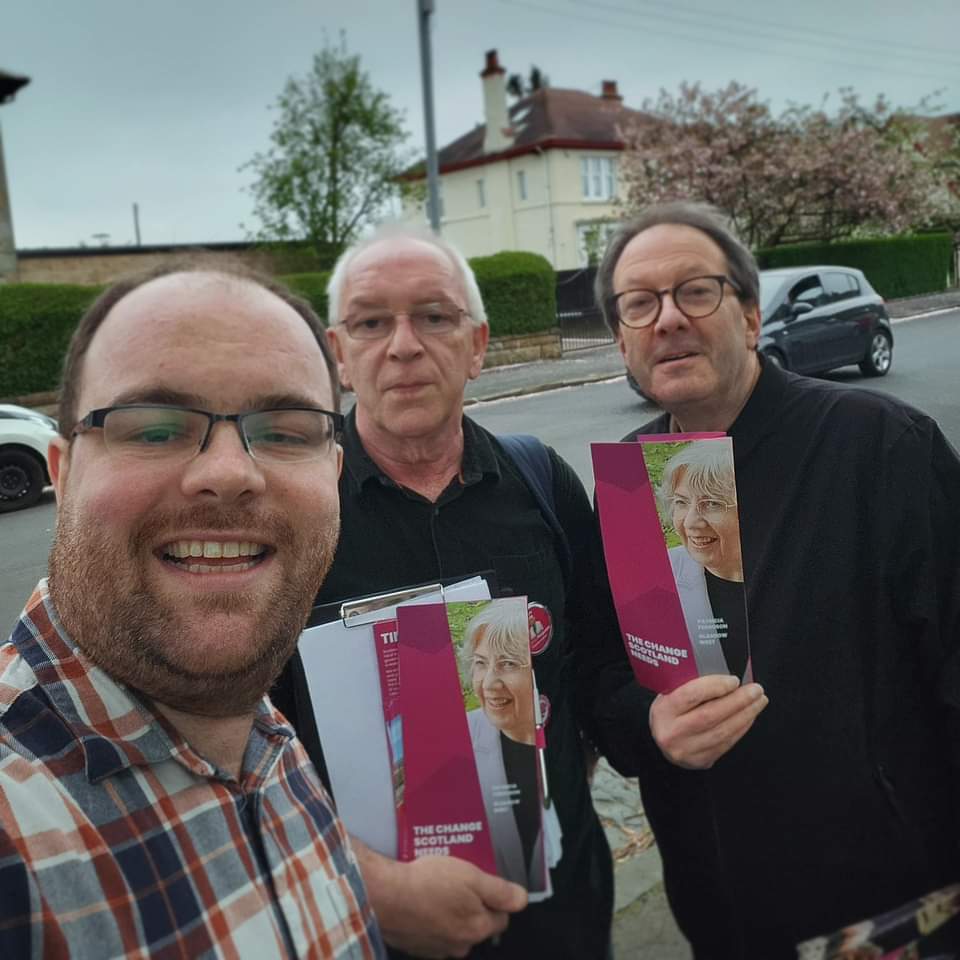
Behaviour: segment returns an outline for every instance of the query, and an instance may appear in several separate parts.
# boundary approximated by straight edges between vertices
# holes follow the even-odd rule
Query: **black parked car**
[[[798,373],[819,373],[856,362],[865,376],[881,376],[887,373],[892,363],[893,335],[884,299],[875,292],[861,271],[845,267],[819,266],[768,270],[760,272],[760,291],[762,326],[759,348],[768,360]]]

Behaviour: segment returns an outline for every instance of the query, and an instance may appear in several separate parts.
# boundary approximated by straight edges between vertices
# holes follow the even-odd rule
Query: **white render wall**
[[[601,156],[619,158],[621,151],[584,151],[572,149],[551,149],[538,154],[530,154],[440,175],[443,203],[442,234],[468,257],[488,255],[505,250],[526,250],[544,255],[557,270],[578,268],[585,264],[578,242],[578,226],[590,222],[616,220],[621,215],[611,202],[584,200],[581,179],[581,156]],[[423,205],[405,202],[401,222],[424,223],[426,218]],[[527,198],[519,196],[518,175],[521,171],[526,175]],[[483,179],[486,207],[480,208],[477,182]]]

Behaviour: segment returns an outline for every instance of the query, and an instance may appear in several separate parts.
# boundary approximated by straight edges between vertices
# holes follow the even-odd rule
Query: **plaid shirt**
[[[352,850],[310,763],[287,721],[263,698],[247,746],[239,783],[196,754],[167,721],[86,659],[67,638],[42,580],[8,642],[0,646],[0,958],[152,958],[383,957],[383,948]]]

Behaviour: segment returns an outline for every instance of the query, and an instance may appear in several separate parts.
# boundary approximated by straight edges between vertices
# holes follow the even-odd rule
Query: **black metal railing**
[[[556,275],[557,291],[557,321],[560,331],[562,348],[564,352],[612,343],[615,339],[604,321],[601,312],[594,302],[593,283],[596,270],[593,266],[576,270],[558,271]]]

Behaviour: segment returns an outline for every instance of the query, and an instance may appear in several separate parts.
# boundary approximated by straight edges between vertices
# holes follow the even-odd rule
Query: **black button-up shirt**
[[[355,412],[346,418],[341,496],[341,537],[332,568],[317,599],[322,604],[414,584],[452,580],[491,570],[501,595],[524,595],[550,609],[554,621],[550,645],[533,659],[539,692],[549,700],[546,755],[549,785],[563,832],[563,857],[552,873],[554,897],[513,917],[498,946],[482,945],[471,956],[576,958],[586,960],[606,956],[612,909],[613,884],[609,848],[592,806],[576,714],[578,705],[585,724],[591,708],[589,690],[577,691],[579,638],[598,629],[616,629],[606,590],[596,586],[598,539],[589,501],[574,471],[551,450],[555,508],[571,548],[573,567],[566,584],[556,541],[522,475],[493,436],[468,418],[463,419],[464,447],[461,471],[434,503],[396,484],[367,456],[356,429]],[[316,754],[316,740],[307,734],[304,743]],[[281,691],[278,700],[291,710]],[[302,669],[295,659],[292,674]]]

